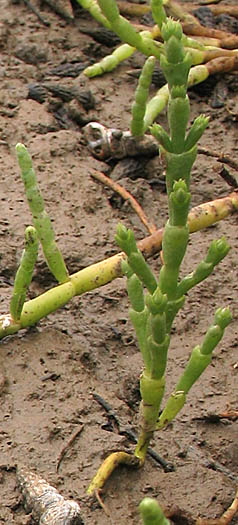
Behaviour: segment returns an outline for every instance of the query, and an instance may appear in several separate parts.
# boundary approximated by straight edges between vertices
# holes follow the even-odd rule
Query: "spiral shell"
[[[74,500],[65,500],[63,496],[59,494],[55,488],[48,484],[45,480],[34,473],[30,472],[24,468],[19,468],[17,471],[17,483],[24,497],[26,509],[32,513],[33,518],[39,521],[39,525],[83,525],[83,521],[80,515],[80,507]]]
[[[152,157],[158,154],[158,143],[153,137],[145,135],[142,138],[138,139],[131,135],[130,131],[122,131],[118,129],[111,128],[107,128],[99,123],[97,122],[89,122],[83,129],[84,135],[88,145],[88,147],[93,156],[102,160],[110,158],[121,159],[128,156],[131,157],[142,155],[149,157]]]

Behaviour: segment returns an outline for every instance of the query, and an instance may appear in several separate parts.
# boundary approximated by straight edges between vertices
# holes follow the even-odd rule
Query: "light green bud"
[[[159,313],[163,313],[167,304],[167,296],[160,291],[159,287],[157,287],[157,288],[153,294],[153,295],[148,294],[146,297],[146,304],[148,308],[152,315],[155,315]]]
[[[194,121],[192,125],[185,141],[184,147],[185,151],[189,151],[199,140],[203,134],[208,125],[209,121],[209,117],[207,117],[204,115],[199,115]]]
[[[172,35],[169,39],[165,44],[165,51],[167,59],[169,63],[174,64],[181,63],[183,60],[185,55],[183,46],[182,42]]]
[[[217,240],[213,240],[209,248],[207,256],[205,260],[209,263],[211,262],[214,266],[217,264],[226,256],[230,249],[230,247],[227,242],[224,236],[221,239]]]
[[[169,525],[170,523],[168,519],[164,516],[163,512],[157,502],[151,498],[145,497],[141,502],[139,506],[140,513],[143,521],[143,525]]]
[[[143,288],[140,279],[134,274],[128,279],[127,283],[127,287],[128,295],[132,308],[137,312],[142,312],[144,309],[145,304],[144,303],[144,297]]]
[[[115,239],[120,248],[125,252],[128,257],[131,253],[138,251],[135,239],[134,232],[131,230],[126,228],[123,224],[119,223],[117,226],[117,232],[115,236]]]
[[[183,33],[181,24],[177,21],[173,20],[172,18],[168,18],[166,22],[162,25],[161,31],[161,35],[164,41],[168,41],[172,36],[176,37],[179,40],[183,39],[182,38]]]
[[[159,144],[163,146],[164,149],[169,152],[173,152],[173,147],[172,143],[168,134],[163,128],[163,127],[155,123],[149,128],[151,132],[151,133],[156,139],[159,143]]]
[[[228,307],[226,308],[219,308],[217,311],[216,310],[214,323],[219,325],[222,329],[223,330],[229,325],[232,319],[232,316]]]

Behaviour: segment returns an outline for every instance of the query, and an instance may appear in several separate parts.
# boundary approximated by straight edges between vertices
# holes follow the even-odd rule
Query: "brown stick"
[[[109,510],[108,509],[102,500],[102,499],[100,494],[101,490],[95,490],[95,496],[100,506],[104,511],[106,515],[110,518],[111,523],[112,523]]]
[[[64,446],[60,453],[57,463],[56,470],[58,472],[60,465],[68,449],[73,443],[77,437],[82,431],[84,427],[83,423],[72,435],[68,441]]]
[[[238,6],[236,5],[230,5],[232,6],[224,5],[219,5],[221,6],[215,5],[209,5],[209,8],[215,16],[222,14],[227,14],[234,17],[238,18]]]
[[[117,183],[102,173],[97,171],[93,171],[95,172],[91,172],[91,176],[95,178],[118,193],[124,200],[128,200],[134,210],[137,214],[141,221],[147,229],[150,234],[156,233],[156,226],[148,220],[143,210],[139,204],[136,200],[127,190]]]

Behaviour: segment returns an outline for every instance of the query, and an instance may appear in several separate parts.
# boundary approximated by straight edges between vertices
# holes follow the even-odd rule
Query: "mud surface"
[[[201,341],[217,307],[230,305],[234,319],[222,342],[215,351],[212,363],[190,394],[186,405],[173,424],[154,439],[152,448],[175,467],[174,472],[164,472],[150,456],[143,469],[136,471],[122,467],[110,478],[102,495],[108,515],[95,500],[86,497],[86,489],[102,460],[113,450],[122,449],[133,451],[134,446],[125,435],[119,433],[95,398],[94,393],[101,395],[117,414],[122,430],[128,427],[136,431],[139,400],[139,379],[142,363],[128,315],[128,303],[124,279],[118,279],[102,288],[74,299],[63,308],[42,321],[35,327],[1,341],[0,412],[0,523],[33,525],[32,515],[26,515],[16,481],[16,465],[24,465],[47,480],[67,498],[73,498],[80,503],[85,523],[101,525],[107,523],[135,524],[139,523],[138,504],[145,495],[155,497],[166,508],[177,507],[173,523],[192,524],[197,516],[219,517],[232,502],[238,481],[237,421],[208,419],[209,414],[222,414],[228,404],[235,410],[237,406],[238,335],[237,326],[237,216],[233,215],[211,228],[192,235],[183,271],[188,273],[206,252],[212,239],[226,235],[232,249],[211,278],[189,293],[185,307],[176,320],[168,365],[166,396],[172,390],[193,346]],[[110,174],[116,163],[99,162],[89,154],[81,128],[92,120],[124,130],[128,129],[136,80],[132,72],[141,66],[143,59],[137,54],[112,73],[89,81],[80,74],[81,64],[89,64],[109,53],[110,48],[81,31],[99,27],[86,12],[75,6],[75,22],[68,23],[45,5],[34,4],[51,24],[45,27],[24,4],[2,0],[0,16],[0,65],[1,87],[0,93],[1,167],[0,192],[0,242],[1,314],[8,313],[13,283],[24,243],[24,229],[31,221],[15,156],[15,144],[22,141],[31,151],[48,212],[53,219],[58,242],[71,273],[117,253],[114,237],[118,220],[133,228],[138,241],[148,234],[134,211],[114,192],[93,179],[90,174],[95,170]],[[209,127],[201,141],[201,145],[219,153],[224,152],[236,160],[238,148],[237,127],[238,101],[237,76],[227,74],[191,92],[191,118],[202,112],[210,116]],[[163,175],[158,160],[142,161],[138,178],[132,181],[123,166],[117,166],[119,182],[132,193],[158,227],[164,225],[167,216],[166,197],[162,186],[150,181]],[[192,206],[229,194],[231,189],[219,175],[222,166],[213,158],[199,155],[193,170]],[[32,299],[56,284],[40,253],[29,295]],[[65,95],[55,96],[52,85],[69,90],[78,89],[87,94],[80,101]],[[28,97],[31,84],[48,84],[41,103]],[[69,62],[76,76],[56,76],[53,68]],[[68,447],[57,472],[57,464],[62,450],[82,424],[83,429]],[[157,272],[160,265],[158,256],[150,262]],[[166,122],[164,112],[159,122]],[[152,85],[152,95],[158,87]],[[214,471],[214,463],[220,466]]]

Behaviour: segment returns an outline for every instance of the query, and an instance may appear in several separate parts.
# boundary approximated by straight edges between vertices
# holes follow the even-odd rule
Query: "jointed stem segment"
[[[21,316],[18,322],[14,322],[9,314],[0,316],[0,339],[17,332],[22,329],[35,324],[50,313],[54,312],[65,304],[74,296],[83,294],[96,288],[102,286],[123,275],[121,264],[126,257],[124,253],[119,253],[111,257],[82,270],[70,276],[73,286],[65,284],[60,285],[25,303],[24,304]],[[208,227],[221,220],[238,211],[238,192],[233,192],[229,196],[206,203],[191,209],[188,216],[189,232],[193,233]],[[164,231],[162,227],[160,230],[138,242],[138,247],[146,257],[153,256],[161,250],[163,234]]]
[[[29,226],[25,232],[25,248],[23,252],[19,268],[15,277],[14,286],[12,297],[10,303],[10,313],[12,318],[14,322],[20,322],[21,315],[26,296],[27,291],[31,282],[34,268],[38,253],[38,247],[39,243],[37,233],[34,227]]]
[[[120,464],[124,464],[132,467],[137,468],[141,466],[139,460],[134,456],[123,451],[120,451],[113,453],[105,459],[101,466],[98,470],[96,475],[93,479],[88,488],[87,493],[91,495],[97,490],[103,487],[105,483],[112,473]]]
[[[44,254],[49,268],[59,283],[63,283],[69,280],[69,275],[65,265],[63,257],[56,243],[53,229],[50,218],[45,210],[44,201],[41,195],[37,182],[36,176],[32,164],[32,160],[25,146],[19,143],[16,147],[16,151],[24,185],[29,206],[32,213],[33,223],[36,230],[43,249]]]

